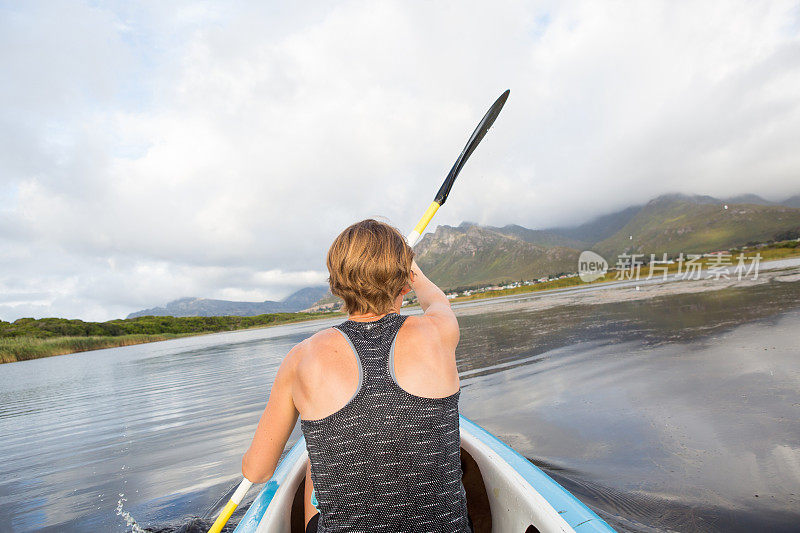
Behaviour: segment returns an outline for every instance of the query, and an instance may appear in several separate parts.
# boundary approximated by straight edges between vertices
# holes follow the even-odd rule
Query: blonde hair
[[[412,262],[414,253],[398,230],[388,224],[372,219],[367,219],[349,226],[334,240],[327,254],[327,265],[331,292],[344,301],[344,309],[350,314],[361,314],[369,312],[376,314],[388,313],[393,308],[394,302],[406,284],[410,283]]]

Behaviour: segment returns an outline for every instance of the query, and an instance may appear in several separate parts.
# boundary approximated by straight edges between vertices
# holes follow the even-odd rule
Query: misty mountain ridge
[[[579,226],[533,229],[513,224],[502,227],[482,226],[467,221],[456,227],[440,226],[432,233],[425,234],[415,249],[418,263],[428,276],[441,287],[451,288],[541,277],[576,271],[579,252],[590,249],[600,253],[613,265],[620,253],[693,253],[714,251],[773,239],[780,234],[800,232],[800,208],[785,205],[798,197],[793,197],[784,202],[771,202],[752,194],[723,199],[700,195],[668,194],[657,197],[643,205],[629,207],[619,211],[601,216]]]
[[[576,271],[579,252],[590,249],[600,253],[612,264],[619,253],[692,253],[713,251],[771,239],[781,232],[800,231],[800,193],[780,202],[771,202],[752,193],[721,199],[709,196],[674,193],[659,196],[642,205],[632,206],[600,216],[577,226],[530,229],[513,223],[499,228],[464,221],[457,227],[441,225],[433,232],[426,233],[414,248],[417,261],[428,277],[444,289],[542,277]],[[327,286],[302,288],[281,301],[240,302],[199,298],[180,298],[163,306],[132,313],[127,318],[150,315],[159,316],[213,316],[230,315],[249,316],[267,313],[302,311],[317,304],[335,301]]]
[[[173,316],[177,317],[196,316],[253,316],[262,314],[282,312],[297,312],[311,307],[327,293],[328,286],[315,286],[301,289],[291,294],[281,301],[245,302],[220,300],[192,297],[186,297],[174,300],[161,307],[147,309],[129,314],[126,318],[134,318],[142,316]]]
[[[769,201],[755,194],[744,194],[721,199],[705,195],[689,195],[681,193],[668,193],[657,197],[644,204],[631,206],[615,212],[598,216],[585,223],[574,226],[564,226],[541,229],[529,229],[516,224],[512,224],[501,227],[486,226],[486,228],[508,235],[514,235],[527,242],[548,246],[571,246],[577,248],[587,248],[614,235],[629,223],[647,206],[652,207],[680,202],[703,205],[749,204],[771,206],[800,207],[800,193],[779,202]],[[461,226],[480,226],[479,224],[471,222],[462,222]]]

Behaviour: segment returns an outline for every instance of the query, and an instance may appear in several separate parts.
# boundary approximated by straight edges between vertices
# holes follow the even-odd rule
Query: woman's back
[[[339,297],[351,320],[316,334],[293,347],[281,363],[251,444],[242,461],[242,473],[249,481],[262,482],[270,479],[299,414],[311,459],[306,486],[305,507],[307,529],[320,531],[465,532],[470,530],[461,478],[458,407],[459,383],[454,353],[459,340],[459,326],[446,295],[425,276],[413,260],[413,251],[400,233],[387,224],[368,219],[347,227],[333,242],[326,258],[332,295]],[[424,315],[412,317],[398,315],[405,295],[413,290]],[[310,486],[317,490],[320,514],[313,507]]]
[[[400,350],[395,350],[398,333],[408,317],[391,312],[380,319],[367,322],[348,320],[335,328],[350,348],[350,364],[330,350],[326,361],[325,347],[337,343],[328,331],[321,342],[310,342],[297,373],[299,408],[311,462],[311,471],[320,511],[319,531],[408,531],[461,532],[469,530],[464,492],[461,480],[458,410],[458,380],[451,348],[435,334],[424,337],[426,320],[414,317],[410,328],[405,328]],[[329,385],[340,391],[333,403],[323,389]],[[402,360],[395,366],[395,351],[403,353]],[[399,383],[425,395],[412,394]],[[423,353],[415,358],[407,348]],[[438,397],[443,390],[451,393]]]

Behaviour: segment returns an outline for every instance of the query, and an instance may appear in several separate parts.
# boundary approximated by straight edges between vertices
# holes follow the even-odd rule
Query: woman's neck
[[[374,321],[384,317],[385,316],[394,311],[390,310],[389,312],[381,314],[366,313],[362,314],[349,314],[349,320],[354,321],[361,322]]]

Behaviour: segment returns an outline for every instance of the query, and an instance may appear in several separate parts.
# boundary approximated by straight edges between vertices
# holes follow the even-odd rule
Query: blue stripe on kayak
[[[233,533],[250,533],[256,531],[257,527],[280,485],[284,482],[287,475],[293,466],[300,458],[306,449],[305,439],[301,437],[279,463],[273,475],[252,503],[244,516],[235,529]]]
[[[461,430],[472,435],[495,452],[540,493],[571,527],[580,533],[614,533],[613,529],[594,512],[564,488],[520,454],[480,426],[460,415]],[[251,533],[255,531],[281,483],[283,483],[292,466],[296,463],[305,451],[305,440],[301,437],[280,462],[274,474],[255,499],[233,533]]]
[[[571,527],[579,532],[614,532],[614,530],[594,512],[564,488],[512,448],[484,429],[462,415],[460,419],[461,428],[467,433],[471,434],[494,451],[540,493]]]

